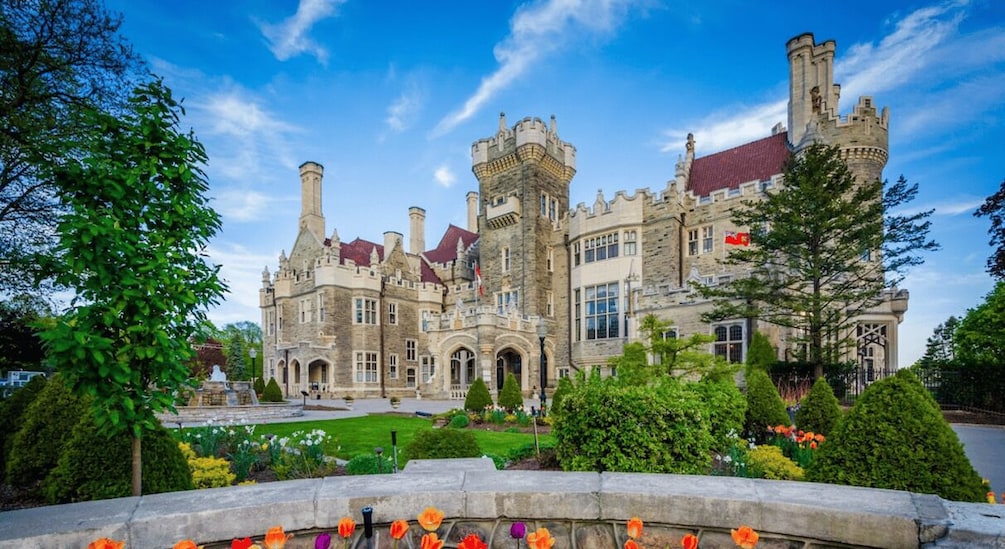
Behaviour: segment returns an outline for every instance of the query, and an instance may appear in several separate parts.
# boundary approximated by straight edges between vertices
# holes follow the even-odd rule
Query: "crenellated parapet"
[[[505,113],[500,116],[499,131],[494,136],[476,141],[472,146],[472,169],[479,180],[511,169],[523,163],[535,163],[563,182],[568,183],[576,173],[576,150],[574,146],[561,140],[557,133],[557,124],[553,115],[550,127],[539,118],[526,117],[511,128],[506,127]]]

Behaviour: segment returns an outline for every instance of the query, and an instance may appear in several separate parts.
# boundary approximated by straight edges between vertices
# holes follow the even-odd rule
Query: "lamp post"
[[[255,378],[255,361],[257,354],[257,350],[254,346],[249,349],[249,355],[251,359],[252,372],[251,373],[251,381],[254,382]]]
[[[545,343],[545,339],[547,335],[547,327],[541,319],[536,329],[540,344],[540,360],[539,364],[540,378],[540,414],[543,418],[546,413],[546,397],[547,375],[546,366]]]

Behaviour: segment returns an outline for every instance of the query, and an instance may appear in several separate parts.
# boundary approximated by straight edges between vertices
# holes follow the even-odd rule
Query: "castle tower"
[[[412,254],[419,254],[425,251],[425,238],[424,233],[425,209],[413,206],[409,208],[410,227],[409,232],[409,248],[408,252]]]
[[[309,230],[319,242],[325,241],[325,222],[321,209],[322,199],[321,188],[323,173],[323,165],[309,161],[302,164],[299,169],[301,181],[302,209],[298,227]]]

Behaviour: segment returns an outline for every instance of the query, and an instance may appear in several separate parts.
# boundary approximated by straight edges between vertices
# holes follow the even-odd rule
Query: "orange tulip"
[[[812,441],[810,444],[810,449],[814,450],[817,449],[818,446],[816,441]]]
[[[743,549],[753,549],[759,540],[759,534],[751,528],[747,526],[742,526],[738,529],[731,530],[731,535],[734,543]]]
[[[444,513],[441,511],[433,507],[427,507],[418,516],[418,524],[424,529],[431,532],[437,530],[440,526],[444,517]]]
[[[337,529],[339,535],[343,538],[348,538],[352,536],[354,532],[356,524],[352,518],[347,516],[340,519]]]
[[[107,537],[105,538],[101,538],[92,542],[88,545],[87,549],[122,549],[125,545],[125,541],[115,541]]]
[[[266,549],[283,549],[287,540],[294,536],[293,535],[284,533],[282,526],[275,526],[270,528],[269,528],[265,536],[264,545]]]
[[[397,520],[391,523],[390,530],[390,534],[393,539],[398,540],[402,539],[407,533],[409,528],[407,521],[403,520]]]
[[[632,517],[627,523],[627,534],[631,539],[636,539],[642,536],[643,526],[643,521],[638,517]]]
[[[444,545],[444,540],[439,540],[436,533],[429,533],[424,535],[421,539],[421,549],[442,549]]]
[[[633,539],[627,539],[623,547],[623,549],[640,549],[640,548],[637,542]]]
[[[689,533],[684,535],[681,541],[682,549],[697,549],[699,540],[694,534]]]
[[[550,549],[554,544],[556,540],[552,537],[547,529],[542,527],[533,532],[528,534],[526,538],[529,549]]]
[[[487,549],[488,545],[480,539],[478,535],[474,534],[469,534],[458,544],[457,549]]]
[[[193,540],[187,539],[177,542],[173,547],[173,549],[201,549],[202,546],[197,546]]]

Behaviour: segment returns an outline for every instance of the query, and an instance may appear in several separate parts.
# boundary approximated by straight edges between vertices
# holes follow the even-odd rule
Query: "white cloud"
[[[768,130],[777,123],[784,123],[787,117],[787,100],[752,107],[742,111],[737,115],[726,118],[715,114],[698,124],[698,128],[693,131],[695,139],[697,151],[701,151],[699,156],[715,152],[765,137]],[[665,143],[661,148],[661,152],[683,151],[688,131],[669,130],[664,133],[666,137]]]
[[[225,302],[209,313],[210,318],[218,325],[244,320],[258,321],[260,317],[258,297],[258,291],[261,286],[263,268],[277,264],[278,253],[268,256],[251,252],[244,246],[234,243],[215,243],[206,250],[211,262],[220,266],[221,278],[228,284],[229,292]]]
[[[401,94],[387,109],[387,115],[385,122],[389,130],[394,133],[400,133],[406,130],[413,125],[424,100],[424,94],[421,88],[414,80],[410,80]]]
[[[277,24],[259,23],[259,27],[269,44],[270,49],[278,60],[283,61],[303,53],[307,53],[316,57],[320,63],[325,64],[328,58],[327,50],[308,36],[309,31],[314,24],[334,14],[337,6],[346,0],[300,0],[298,8],[294,15]]]
[[[484,78],[475,93],[465,101],[462,107],[444,117],[433,130],[433,135],[443,135],[470,118],[500,91],[522,76],[539,59],[568,44],[578,41],[587,36],[599,35],[613,31],[623,19],[632,0],[547,0],[519,7],[510,23],[510,34],[495,46],[493,52],[500,66],[495,72]]]
[[[275,209],[278,202],[297,202],[297,197],[285,197],[285,198],[269,196],[259,192],[245,188],[230,187],[214,193],[213,208],[228,220],[241,221],[260,221],[271,215],[275,215]]]
[[[452,187],[456,180],[456,176],[453,172],[447,165],[443,164],[436,169],[434,173],[434,178],[438,184],[446,188]]]

